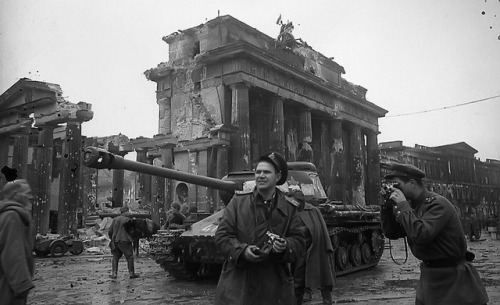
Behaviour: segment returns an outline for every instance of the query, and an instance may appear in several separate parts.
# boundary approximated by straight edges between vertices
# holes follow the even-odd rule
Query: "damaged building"
[[[379,144],[382,162],[396,162],[415,165],[426,173],[425,184],[428,189],[446,197],[458,207],[460,216],[464,216],[466,212],[471,212],[483,219],[494,214],[500,214],[500,161],[491,159],[482,161],[474,156],[478,151],[464,142],[432,147],[417,144],[413,147],[404,146],[402,141],[392,141]]]
[[[31,185],[35,198],[33,205],[33,220],[37,233],[57,232],[63,234],[76,230],[81,224],[81,216],[85,211],[84,207],[83,184],[83,176],[81,157],[82,148],[85,138],[82,134],[82,124],[92,119],[91,104],[81,102],[77,104],[66,101],[59,85],[45,82],[35,81],[23,77],[0,96],[0,167],[6,167],[17,170],[18,178],[26,179]],[[3,174],[0,180],[0,188],[7,182]]]
[[[162,38],[168,45],[169,60],[145,72],[147,79],[157,84],[156,101],[159,107],[158,135],[151,139],[132,140],[132,146],[148,150],[142,156],[160,158],[162,166],[201,175],[220,178],[232,171],[249,171],[253,169],[253,162],[261,155],[270,151],[278,151],[289,161],[312,161],[317,167],[322,181],[331,199],[356,204],[366,204],[367,198],[378,198],[380,169],[377,136],[379,132],[378,119],[388,111],[366,100],[367,89],[349,82],[343,78],[345,71],[342,66],[312,48],[300,39],[276,40],[230,16],[221,16],[195,27],[173,33]],[[183,200],[179,195],[187,191],[187,201],[201,211],[211,212],[219,208],[221,203],[216,192],[204,187],[166,179],[165,183],[160,182],[160,189],[153,187],[151,199],[164,197],[167,209],[173,201]],[[148,179],[141,175],[142,189]],[[347,171],[347,177],[338,174]]]

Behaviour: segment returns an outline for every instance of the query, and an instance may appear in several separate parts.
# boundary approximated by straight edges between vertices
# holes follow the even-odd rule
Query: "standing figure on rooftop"
[[[26,304],[29,292],[34,286],[32,279],[34,271],[34,264],[33,251],[35,232],[32,224],[31,213],[31,200],[34,198],[30,187],[27,181],[23,179],[11,181],[6,183],[1,191],[4,198],[0,203],[0,304],[10,304],[17,305]]]
[[[215,242],[220,252],[225,256],[225,260],[216,290],[215,305],[233,305],[244,304],[275,305],[279,304],[290,305],[295,303],[294,292],[294,283],[290,265],[303,255],[304,247],[304,235],[297,209],[298,203],[285,198],[284,194],[275,186],[286,182],[288,172],[287,163],[279,153],[271,153],[260,157],[255,172],[256,189],[235,194],[225,209],[223,216],[215,235]]]
[[[113,219],[113,221],[109,229],[108,233],[111,240],[110,243],[111,252],[113,256],[112,261],[112,273],[110,277],[113,279],[117,278],[118,267],[118,263],[121,257],[124,255],[127,261],[127,265],[129,273],[129,276],[131,279],[139,277],[139,275],[135,273],[133,251],[133,239],[128,233],[126,229],[127,224],[131,219],[125,214],[129,211],[128,207],[121,207],[120,210],[121,214]]]
[[[474,257],[474,253],[467,251],[467,244],[459,216],[454,207],[445,197],[429,191],[423,186],[422,180],[425,176],[424,172],[410,164],[390,163],[389,172],[384,178],[391,183],[381,191],[386,199],[381,211],[382,228],[387,238],[395,239],[407,237],[410,248],[414,256],[422,261],[420,265],[420,278],[416,291],[416,305],[453,305],[457,304],[466,305],[474,305],[485,304],[489,301],[486,291],[477,271],[471,263]]]

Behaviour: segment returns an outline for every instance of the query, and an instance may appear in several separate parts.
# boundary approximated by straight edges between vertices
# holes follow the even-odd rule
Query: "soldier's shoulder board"
[[[425,200],[426,203],[432,203],[435,199],[436,201],[436,197],[434,196],[430,196],[432,197],[426,197]]]
[[[236,190],[235,193],[235,195],[247,195],[253,193],[253,190]]]
[[[287,202],[288,202],[294,206],[297,207],[299,207],[300,203],[296,200],[290,197],[286,196],[285,197]]]

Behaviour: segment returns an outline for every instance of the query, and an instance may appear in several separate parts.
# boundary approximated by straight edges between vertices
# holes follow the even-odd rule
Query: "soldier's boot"
[[[312,301],[312,289],[307,287],[304,289],[303,298],[303,303]]]
[[[138,278],[139,276],[140,275],[135,273],[134,262],[133,257],[130,258],[127,258],[127,266],[128,264],[129,275],[130,279]]]
[[[109,276],[113,279],[116,279],[117,278],[118,264],[118,259],[114,257],[113,256],[112,263],[112,274]]]
[[[304,288],[295,288],[295,291],[296,305],[302,305],[304,296]]]
[[[331,291],[330,289],[322,289],[321,292],[323,303],[321,304],[326,305],[332,305],[333,303]]]

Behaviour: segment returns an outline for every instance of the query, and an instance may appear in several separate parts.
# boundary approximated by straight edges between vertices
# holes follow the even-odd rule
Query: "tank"
[[[320,181],[315,165],[308,162],[288,162],[289,172],[287,182],[279,187],[288,197],[294,190],[301,190],[307,201],[320,209],[327,226],[334,250],[335,267],[337,276],[343,275],[372,267],[378,264],[384,248],[384,237],[381,229],[380,216],[380,205],[357,206],[344,204],[343,202],[329,200]],[[177,279],[193,280],[219,276],[224,258],[215,246],[214,236],[223,214],[223,209],[212,214],[200,213],[191,216],[187,219],[190,225],[186,230],[159,230],[150,242],[149,253],[162,268]],[[86,147],[84,155],[84,164],[89,167],[101,169],[123,169],[162,177],[213,188],[219,190],[220,197],[227,204],[236,190],[252,189],[255,185],[253,172],[233,172],[221,179],[206,177],[154,166],[129,160],[96,147]]]

